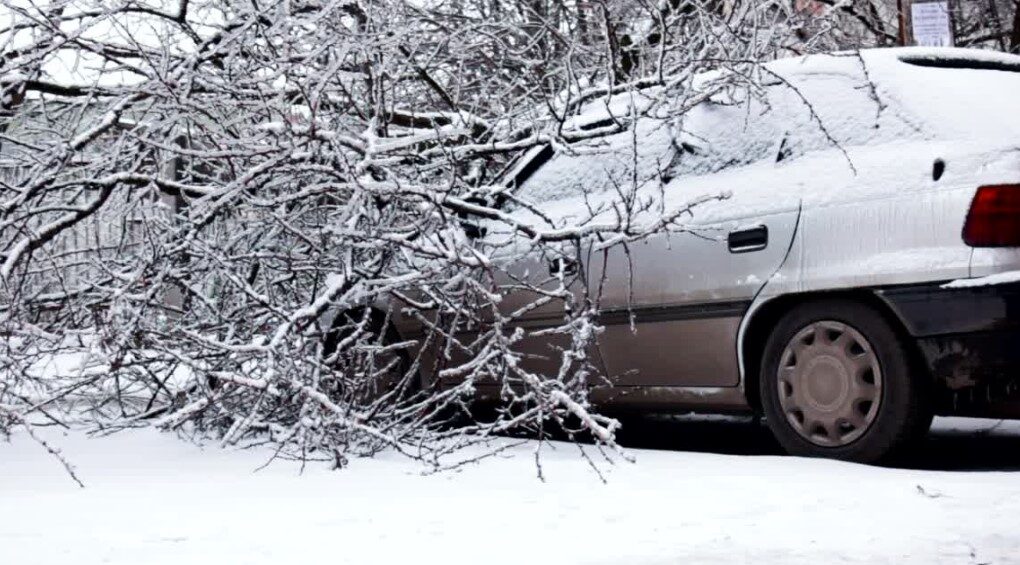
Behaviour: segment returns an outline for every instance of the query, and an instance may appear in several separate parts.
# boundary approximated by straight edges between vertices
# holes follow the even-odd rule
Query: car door
[[[798,181],[781,168],[787,137],[767,113],[768,106],[754,98],[723,97],[693,108],[678,125],[674,152],[661,189],[666,212],[669,204],[681,207],[705,197],[720,197],[693,208],[680,229],[665,231],[629,245],[611,248],[591,258],[588,276],[598,286],[599,306],[604,330],[599,339],[599,350],[611,386],[735,387],[739,383],[737,340],[741,321],[752,300],[781,266],[790,249],[800,214]]]
[[[665,230],[634,242],[601,248],[598,240],[577,249],[581,277],[571,291],[597,302],[604,329],[590,358],[600,360],[609,382],[617,386],[736,386],[738,379],[736,340],[741,318],[751,300],[782,263],[790,246],[799,213],[798,199],[756,190],[755,177],[783,174],[775,169],[785,138],[770,119],[748,121],[746,116],[764,112],[768,105],[755,98],[724,96],[698,106],[678,119],[668,112],[638,116],[623,132],[576,143],[565,151],[537,153],[539,163],[529,166],[515,196],[541,209],[529,219],[548,219],[557,226],[656,223],[656,211],[667,215],[666,205],[683,207],[700,196],[727,193],[729,198],[697,207],[691,230]],[[547,352],[562,350],[554,335],[532,334],[521,346],[549,372],[559,367],[559,358]],[[548,307],[531,312],[521,321],[533,329],[562,319],[562,310]],[[548,257],[523,264],[534,281],[547,276]],[[510,311],[528,301],[528,290],[504,297],[504,307]]]
[[[537,249],[532,253],[516,250],[512,261],[502,262],[503,257],[496,256],[487,276],[474,282],[486,286],[490,295],[499,294],[499,298],[482,298],[473,311],[453,325],[452,314],[446,314],[446,321],[439,324],[442,331],[434,333],[400,312],[401,308],[395,308],[394,321],[402,336],[422,342],[412,350],[414,357],[421,356],[422,370],[443,387],[456,386],[471,375],[476,386],[485,388],[502,387],[504,382],[501,376],[484,371],[475,375],[470,368],[472,361],[486,354],[483,348],[493,346],[494,331],[510,342],[508,349],[514,357],[512,364],[523,371],[547,377],[556,377],[560,372],[565,352],[573,348],[573,336],[568,327],[566,311],[567,300],[583,300],[584,285],[575,252],[567,246],[561,252],[551,249]],[[597,351],[593,342],[585,346],[585,355],[601,368],[596,359]],[[425,316],[435,320],[434,312],[422,312]],[[454,327],[455,331],[451,336],[444,333]],[[494,394],[491,389],[482,394]]]
[[[561,373],[565,352],[575,346],[568,322],[568,308],[583,305],[585,284],[584,275],[580,270],[579,250],[573,243],[560,246],[537,246],[530,249],[516,251],[521,254],[510,264],[502,265],[494,275],[502,296],[499,305],[499,313],[510,321],[505,331],[523,330],[511,349],[520,355],[518,365],[523,370],[547,377],[555,377]],[[586,358],[594,360],[596,351],[594,343],[589,343],[584,351]],[[528,242],[520,241],[525,247]]]
[[[613,248],[590,261],[591,279],[601,286],[599,293],[600,321],[605,327],[597,343],[611,386],[733,387],[739,383],[737,339],[741,321],[752,300],[784,262],[797,227],[799,211],[795,201],[787,209],[706,223],[689,232],[659,234],[631,246]]]
[[[822,200],[831,198],[833,177],[860,174],[844,148],[907,135],[912,124],[874,94],[867,72],[858,61],[847,59],[825,73],[797,65],[773,66],[760,95],[725,92],[691,109],[678,126],[676,162],[669,176],[675,178],[664,189],[665,198],[688,202],[700,195],[727,194],[731,197],[692,210],[689,232],[658,234],[627,249],[612,249],[590,266],[592,280],[604,279],[600,303],[605,328],[598,345],[612,386],[732,387],[739,384],[738,332],[746,310],[767,282],[775,282],[801,223],[801,205],[811,194]],[[843,243],[852,247],[853,238],[844,238]]]

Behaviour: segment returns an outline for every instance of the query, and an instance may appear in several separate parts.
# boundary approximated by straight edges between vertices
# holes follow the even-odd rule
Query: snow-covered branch
[[[52,407],[104,429],[146,425],[217,437],[226,443],[272,442],[288,457],[335,459],[392,449],[440,467],[439,457],[500,432],[557,428],[614,448],[617,422],[598,414],[587,399],[596,372],[590,350],[600,330],[595,309],[599,290],[576,260],[664,232],[683,230],[709,197],[665,195],[669,164],[637,159],[643,143],[636,128],[651,121],[680,148],[684,116],[694,107],[736,90],[755,94],[758,63],[783,54],[793,31],[782,2],[604,2],[601,15],[579,2],[539,11],[533,2],[444,1],[266,2],[219,1],[30,3],[0,0],[8,12],[0,40],[0,433],[52,418]],[[520,187],[548,159],[607,149],[635,156],[628,169],[576,195],[572,214],[557,213],[537,194]],[[482,388],[498,400],[493,418],[479,418],[475,409]],[[541,371],[523,344],[539,341],[551,359]],[[699,72],[722,67],[713,80],[697,82]],[[543,326],[525,323],[536,311],[544,314]],[[54,356],[81,362],[49,365]],[[450,421],[469,421],[451,432]]]

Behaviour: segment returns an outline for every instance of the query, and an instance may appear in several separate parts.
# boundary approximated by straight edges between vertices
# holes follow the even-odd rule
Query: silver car
[[[526,155],[506,177],[519,198],[538,204],[547,220],[567,223],[591,210],[592,200],[615,198],[621,183],[656,192],[667,205],[708,199],[694,209],[684,231],[662,233],[605,254],[580,253],[580,264],[556,267],[576,269],[589,281],[599,281],[599,316],[605,328],[592,355],[606,378],[590,392],[593,402],[606,407],[656,411],[760,412],[789,453],[870,462],[884,459],[926,432],[934,415],[1020,416],[1020,275],[1020,171],[1020,57],[963,50],[890,49],[797,58],[770,63],[763,72],[759,96],[723,91],[697,104],[678,119],[660,120],[641,112],[665,92],[627,93],[573,124],[578,130],[601,127],[606,119],[634,119],[625,132],[578,144],[569,151],[539,148]],[[526,344],[535,368],[554,370],[559,363],[552,344],[532,339]],[[538,308],[524,322],[533,327],[555,324],[556,311]],[[534,220],[533,211],[510,209],[524,220]]]

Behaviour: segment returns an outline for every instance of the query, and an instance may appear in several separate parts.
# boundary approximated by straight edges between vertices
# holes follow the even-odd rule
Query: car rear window
[[[1020,57],[991,56],[986,58],[968,57],[949,54],[906,54],[899,57],[900,61],[908,64],[922,67],[948,69],[988,70],[1020,73]]]
[[[957,49],[919,49],[898,53],[890,65],[875,57],[869,67],[882,92],[901,103],[905,109],[918,118],[918,125],[933,138],[948,140],[971,140],[994,144],[1015,144],[1020,136],[1020,57],[988,51]]]

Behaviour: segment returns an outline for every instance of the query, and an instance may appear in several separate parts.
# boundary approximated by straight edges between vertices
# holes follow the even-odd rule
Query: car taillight
[[[964,242],[971,247],[1020,247],[1020,185],[980,186],[973,200],[964,229],[963,236]]]

